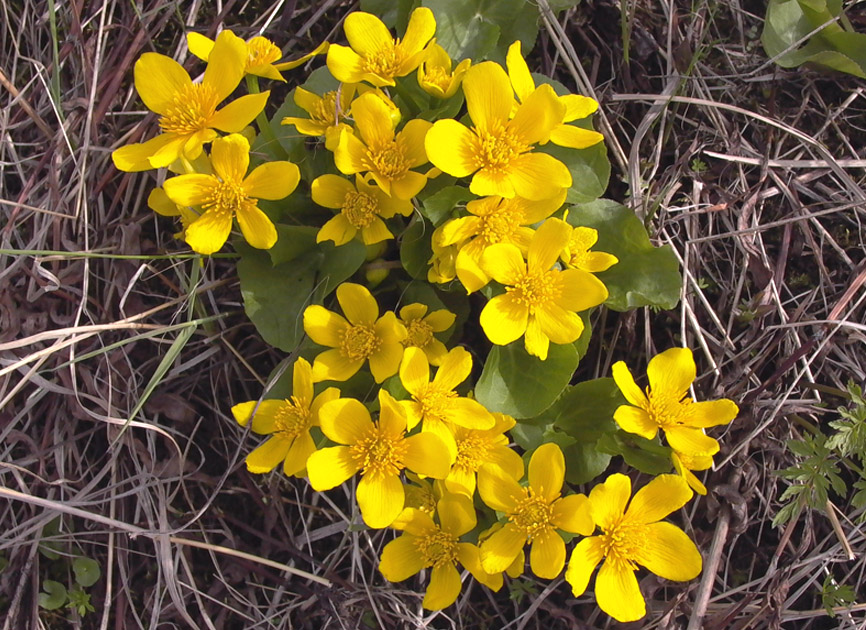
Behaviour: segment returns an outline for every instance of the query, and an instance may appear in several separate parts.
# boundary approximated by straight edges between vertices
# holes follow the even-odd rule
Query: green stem
[[[285,160],[289,157],[285,150],[279,142],[275,135],[272,127],[263,109],[257,116],[256,120],[259,131],[265,142],[265,146],[279,159]],[[260,93],[260,89],[258,79],[256,75],[247,74],[246,79],[247,87],[250,94],[256,94]]]

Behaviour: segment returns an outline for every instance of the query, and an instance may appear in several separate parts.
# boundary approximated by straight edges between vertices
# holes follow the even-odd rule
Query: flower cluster
[[[239,425],[267,438],[245,457],[250,473],[269,473],[281,464],[284,475],[308,480],[313,491],[326,492],[352,481],[360,519],[370,528],[396,530],[380,555],[382,577],[399,582],[430,568],[424,607],[435,611],[453,604],[461,590],[461,567],[491,590],[528,569],[538,578],[553,579],[563,573],[577,596],[584,592],[596,567],[595,594],[600,608],[622,622],[641,618],[647,611],[634,574],[639,566],[669,580],[690,581],[701,570],[700,552],[680,528],[661,520],[706,489],[692,471],[709,469],[720,444],[703,430],[730,422],[738,412],[732,400],[694,402],[687,392],[697,375],[691,351],[675,347],[651,359],[648,369],[649,388],[643,393],[622,361],[613,365],[613,378],[627,401],[612,417],[622,430],[656,442],[661,428],[671,452],[670,473],[657,476],[632,496],[630,478],[617,472],[580,493],[565,481],[575,460],[553,441],[519,442],[518,424],[543,412],[507,413],[480,390],[492,356],[500,352],[522,353],[527,381],[556,354],[575,356],[564,383],[572,377],[580,343],[588,340],[591,313],[611,296],[604,272],[620,262],[615,240],[581,222],[572,199],[581,152],[598,148],[604,138],[590,124],[599,103],[532,77],[518,41],[507,48],[505,67],[490,60],[453,59],[437,41],[435,12],[424,7],[413,10],[402,38],[395,38],[377,16],[353,11],[344,22],[346,45],[324,43],[297,60],[280,62],[283,51],[261,35],[245,41],[225,30],[214,39],[189,34],[189,50],[206,64],[201,83],[165,55],[146,53],[135,64],[135,86],[144,104],[159,116],[156,137],[115,149],[112,159],[121,171],[167,170],[171,173],[147,200],[160,215],[181,217],[180,239],[204,257],[222,250],[235,228],[252,249],[270,250],[276,267],[287,259],[293,279],[306,272],[311,292],[295,296],[292,283],[270,288],[298,301],[283,327],[297,331],[291,395],[236,404],[231,410]],[[264,116],[271,93],[257,89],[259,79],[284,82],[283,74],[319,56],[327,56],[317,80],[295,88],[278,119]],[[230,100],[245,76],[250,93]],[[262,305],[252,300],[246,306],[251,315]]]

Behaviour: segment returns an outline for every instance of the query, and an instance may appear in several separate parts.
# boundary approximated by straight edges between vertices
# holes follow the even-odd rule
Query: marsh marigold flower
[[[617,258],[611,254],[598,251],[590,251],[598,239],[598,231],[592,228],[579,226],[573,228],[568,242],[560,257],[566,266],[593,273],[603,272],[618,262]]]
[[[304,330],[315,343],[332,348],[318,355],[313,364],[313,382],[326,380],[345,381],[355,374],[369,360],[370,370],[377,383],[397,373],[403,354],[402,340],[406,338],[406,331],[391,310],[380,318],[378,304],[368,289],[359,284],[343,283],[336,289],[336,297],[345,317],[332,312],[319,305],[308,306],[304,312]]]
[[[497,196],[484,198],[468,202],[466,208],[470,216],[451,219],[441,226],[440,244],[444,246],[460,245],[455,261],[455,269],[458,278],[470,294],[489,283],[490,277],[481,267],[481,259],[488,246],[500,243],[509,243],[518,247],[524,256],[528,250],[529,244],[535,232],[530,226],[544,220],[560,208],[566,197],[566,190],[547,200],[531,201],[518,197],[507,199]]]
[[[456,177],[473,175],[469,189],[478,196],[520,197],[536,200],[553,197],[571,186],[572,178],[568,168],[553,156],[540,152],[533,152],[533,145],[549,137],[552,129],[561,122],[565,107],[549,85],[541,85],[516,110],[514,117],[510,117],[515,98],[508,78],[502,67],[493,62],[484,62],[470,68],[466,73],[462,86],[473,128],[469,128],[454,119],[437,120],[426,137],[425,144],[429,160],[442,171]]]
[[[559,219],[548,219],[533,236],[528,249],[528,261],[524,262],[520,249],[513,244],[499,244],[488,247],[482,258],[482,267],[488,275],[506,287],[506,293],[492,297],[480,314],[480,323],[486,335],[496,345],[506,345],[525,335],[525,345],[527,352],[544,360],[548,357],[549,343],[565,344],[574,342],[583,332],[584,325],[577,313],[602,303],[609,294],[602,283],[591,274],[577,269],[559,270],[553,266],[568,241],[572,228]]]
[[[323,405],[320,411],[321,431],[339,446],[320,449],[311,455],[307,462],[309,479],[314,491],[325,491],[338,486],[360,471],[361,479],[357,486],[356,497],[364,521],[370,528],[382,528],[390,526],[404,508],[405,494],[400,476],[404,468],[437,479],[447,475],[449,467],[445,446],[437,436],[426,432],[406,437],[406,416],[401,406],[384,390],[380,390],[379,397],[380,410],[378,422],[373,422],[366,406],[354,399],[339,399]]]
[[[371,245],[394,237],[382,220],[400,214],[404,216],[411,214],[414,208],[411,202],[390,197],[378,187],[367,182],[358,174],[354,184],[342,177],[331,174],[326,174],[315,179],[311,186],[311,194],[314,202],[324,207],[341,210],[338,214],[328,221],[318,232],[317,242],[332,240],[337,247],[343,245],[354,239],[359,232],[364,245]]]
[[[344,122],[351,115],[351,105],[357,87],[353,84],[342,84],[338,90],[330,91],[320,96],[299,86],[294,91],[294,103],[309,114],[309,118],[297,117],[283,117],[281,125],[294,125],[300,134],[325,138],[325,148],[331,151],[335,150],[339,141],[340,132],[344,129],[351,132],[351,126]]]
[[[378,87],[394,85],[394,78],[405,76],[414,71],[426,55],[425,47],[435,32],[436,25],[434,15],[430,9],[421,7],[412,11],[405,35],[402,39],[394,39],[382,21],[374,15],[360,11],[351,13],[345,18],[344,31],[350,47],[334,44],[328,49],[327,66],[333,76],[343,83],[357,83],[364,81]]]
[[[425,92],[439,99],[446,99],[452,97],[458,90],[465,74],[471,65],[471,60],[467,59],[462,61],[452,70],[452,60],[444,48],[435,42],[428,47],[426,59],[421,64],[418,69],[418,83]]]
[[[524,466],[521,456],[509,447],[509,439],[504,433],[514,427],[516,423],[512,417],[499,413],[492,413],[496,424],[490,429],[472,429],[461,426],[453,426],[453,433],[457,451],[456,459],[444,482],[447,489],[451,492],[465,494],[470,497],[474,495],[476,487],[476,475],[483,464],[492,464],[500,467],[510,476],[516,479],[523,478]]]
[[[433,333],[440,333],[446,331],[453,325],[456,318],[455,314],[445,309],[439,309],[429,313],[427,305],[419,303],[413,303],[400,308],[399,316],[407,331],[407,336],[403,343],[404,347],[416,347],[423,350],[430,364],[436,366],[441,364],[448,351],[445,345],[435,337]]]
[[[585,118],[595,112],[598,108],[598,102],[591,98],[572,94],[557,97],[565,107],[560,123],[551,129],[549,139],[553,143],[561,146],[578,149],[588,148],[602,141],[604,137],[600,133],[573,125],[565,124],[576,120]],[[509,47],[506,58],[506,63],[510,80],[518,99],[522,103],[526,101],[537,88],[527,65],[521,53],[521,43],[518,39]]]
[[[455,390],[472,372],[472,356],[464,347],[456,347],[446,354],[432,381],[430,379],[429,361],[421,348],[407,347],[399,371],[401,382],[412,398],[401,402],[407,410],[408,423],[411,428],[423,421],[422,431],[435,433],[447,445],[450,455],[450,463],[457,457],[457,448],[450,424],[473,429],[488,429],[494,426],[494,417],[476,400],[459,396]]]
[[[369,173],[385,193],[399,199],[408,200],[418,194],[426,184],[426,175],[410,170],[428,161],[424,148],[424,138],[431,126],[430,122],[419,119],[410,120],[400,132],[395,133],[397,122],[392,115],[393,111],[377,93],[367,91],[352,102],[352,109],[357,135],[344,129],[341,133],[334,155],[336,167],[344,174]]]
[[[292,397],[282,400],[265,399],[260,402],[252,401],[238,404],[232,407],[232,413],[239,424],[244,427],[252,420],[251,430],[256,434],[272,436],[246,456],[247,469],[253,473],[266,473],[271,471],[282,461],[285,475],[304,476],[308,457],[317,449],[310,433],[310,427],[319,426],[319,411],[325,403],[339,398],[340,391],[332,386],[314,397],[311,365],[304,358],[298,358],[294,365]]]
[[[164,189],[169,198],[179,205],[201,207],[203,213],[186,229],[185,240],[198,253],[209,255],[220,249],[226,241],[232,228],[232,218],[236,217],[245,239],[252,246],[261,249],[270,249],[278,239],[274,224],[258,206],[256,199],[277,200],[289,196],[299,182],[299,170],[295,164],[285,161],[265,162],[248,174],[250,144],[241,134],[232,134],[226,137],[214,140],[211,155],[213,174],[190,173],[166,179]]]
[[[561,449],[554,443],[546,443],[537,448],[530,459],[528,477],[530,486],[522,487],[515,478],[498,466],[483,465],[478,474],[478,492],[486,505],[506,516],[507,522],[482,542],[480,546],[482,566],[488,573],[500,573],[510,566],[526,544],[530,544],[530,565],[535,576],[553,580],[561,571],[565,562],[565,542],[557,530],[584,535],[592,533],[594,527],[587,508],[587,497],[581,493],[562,497],[561,493],[565,477],[565,462]]]
[[[279,81],[286,81],[280,73],[298,67],[313,57],[328,52],[329,42],[324,42],[315,48],[312,52],[292,61],[280,63],[275,63],[283,57],[282,51],[270,40],[262,36],[256,36],[244,42],[247,52],[244,70],[248,74]],[[207,62],[215,44],[213,40],[199,33],[189,32],[187,36],[187,42],[190,53]]]
[[[713,460],[712,456],[702,455],[689,455],[672,450],[671,455],[671,459],[675,470],[688,484],[692,490],[701,495],[707,495],[707,489],[699,479],[694,475],[692,471],[701,471],[709,469],[713,465]]]
[[[711,456],[719,451],[718,441],[704,434],[703,429],[729,423],[737,416],[738,406],[728,398],[714,401],[695,402],[689,394],[689,388],[696,377],[696,368],[691,349],[685,348],[671,348],[653,357],[647,367],[649,386],[644,393],[636,384],[626,364],[620,360],[612,366],[613,378],[629,404],[618,407],[613,417],[622,430],[650,439],[655,438],[660,428],[664,430],[667,441],[671,448],[688,456]]]
[[[134,79],[136,90],[147,108],[160,115],[158,122],[162,133],[146,142],[128,145],[115,150],[112,155],[115,166],[122,171],[133,172],[169,166],[180,157],[195,159],[201,154],[203,145],[217,138],[217,130],[229,133],[241,132],[265,107],[269,92],[241,96],[221,109],[216,109],[235,89],[243,77],[247,54],[246,44],[229,31],[222,31],[212,49],[202,83],[193,83],[189,75],[180,64],[168,57],[157,53],[144,53],[134,65]]]
[[[605,482],[594,487],[589,496],[589,508],[593,521],[601,530],[600,534],[581,540],[573,550],[565,576],[576,597],[584,593],[595,567],[604,560],[596,578],[595,595],[599,607],[617,621],[626,622],[638,620],[646,614],[646,606],[635,575],[638,564],[663,578],[678,581],[691,580],[701,572],[702,558],[696,546],[681,529],[674,525],[660,520],[681,507],[692,497],[692,492],[683,479],[675,475],[660,475],[637,492],[631,500],[631,482],[626,475],[612,474]]]
[[[407,508],[391,526],[403,531],[402,535],[388,543],[383,550],[379,568],[384,577],[392,582],[405,580],[424,569],[430,568],[430,581],[421,606],[429,610],[440,610],[454,603],[462,587],[460,574],[456,566],[459,561],[476,579],[495,591],[502,587],[503,581],[501,574],[489,575],[481,568],[477,546],[467,542],[460,542],[460,537],[474,528],[476,524],[475,510],[470,498],[463,495],[446,494],[438,503],[437,508],[439,524],[435,523],[430,514],[413,508]]]

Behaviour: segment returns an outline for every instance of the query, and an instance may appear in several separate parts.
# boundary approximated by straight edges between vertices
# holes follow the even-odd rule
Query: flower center
[[[248,56],[246,64],[247,69],[258,66],[271,64],[278,60],[282,57],[282,52],[276,45],[266,38],[261,36],[256,36],[247,42],[248,52]]]
[[[686,415],[688,405],[693,402],[689,396],[685,395],[682,399],[678,398],[676,394],[672,394],[668,392],[653,393],[648,386],[646,390],[649,403],[647,411],[652,421],[662,428],[677,426],[683,424],[682,418]]]
[[[383,142],[379,147],[372,147],[368,148],[367,155],[371,168],[385,178],[391,180],[400,178],[408,171],[409,167],[403,148],[394,140]]]
[[[275,424],[276,428],[275,433],[281,433],[287,438],[294,438],[310,428],[311,415],[309,403],[292,395],[291,399],[286,399],[284,404],[275,415]]]
[[[323,95],[316,105],[314,111],[310,112],[311,118],[318,122],[329,125],[336,125],[340,119],[345,118],[345,112],[340,111],[338,107],[338,91],[329,91]]]
[[[476,131],[477,137],[475,151],[475,160],[477,168],[484,168],[496,171],[506,171],[513,160],[519,155],[530,150],[530,146],[520,140],[516,133],[506,128],[500,129],[494,129],[492,133]]]
[[[360,439],[350,447],[350,455],[363,474],[372,474],[382,476],[388,476],[399,475],[400,471],[405,467],[403,463],[407,449],[405,441],[402,435],[393,435],[382,432],[378,426],[374,426]]]
[[[365,360],[377,351],[381,344],[381,340],[376,334],[372,325],[366,325],[362,324],[351,326],[346,329],[341,339],[340,348],[342,355],[352,361]]]
[[[603,534],[599,536],[606,557],[616,563],[624,565],[632,569],[636,569],[633,559],[639,552],[647,547],[649,543],[645,526],[627,523],[619,519],[610,530],[604,530]]]
[[[380,48],[376,53],[364,59],[364,67],[365,71],[386,79],[390,79],[396,76],[403,61],[403,55],[398,45],[399,40],[394,43],[389,43]]]
[[[433,331],[431,326],[422,319],[414,319],[404,323],[407,330],[407,338],[402,342],[404,347],[413,347],[424,348],[433,340]]]
[[[449,564],[455,564],[457,559],[457,543],[458,541],[456,537],[443,531],[437,527],[436,530],[422,536],[417,537],[415,541],[416,548],[423,561],[425,568],[430,567],[437,567]]]
[[[209,196],[202,204],[203,211],[211,211],[215,213],[226,213],[233,214],[245,204],[249,204],[251,198],[246,195],[242,187],[238,184],[234,182],[220,182],[212,188]]]
[[[578,269],[585,269],[589,256],[589,250],[595,243],[597,239],[595,231],[590,229],[575,229],[572,233],[567,248],[569,264]]]
[[[423,418],[434,418],[445,421],[447,412],[451,405],[451,400],[458,397],[456,392],[449,390],[443,390],[435,386],[431,383],[417,396],[412,397],[421,404],[422,411]]]
[[[374,197],[362,192],[348,192],[343,200],[342,213],[353,227],[359,229],[367,227],[373,222],[377,215],[378,207],[378,203]]]
[[[447,91],[450,86],[452,78],[450,73],[440,66],[436,66],[430,67],[428,66],[425,73],[424,82],[439,88],[443,93]]]
[[[528,273],[512,287],[506,287],[506,291],[511,294],[518,303],[529,308],[530,313],[534,313],[537,308],[541,307],[558,298],[561,294],[561,288],[556,270],[550,270],[542,272]]]
[[[553,510],[552,504],[548,503],[544,497],[535,495],[530,489],[526,496],[518,502],[513,512],[507,515],[510,521],[531,540],[535,537],[548,531],[552,528]]]
[[[486,463],[491,444],[488,440],[485,440],[476,435],[470,433],[461,438],[457,437],[456,441],[457,445],[457,456],[454,466],[461,469],[476,472],[482,464]]]
[[[502,201],[487,214],[480,216],[481,222],[479,233],[486,245],[490,245],[503,242],[510,242],[513,236],[522,223],[524,216],[523,210],[506,201]]]
[[[185,86],[175,94],[171,104],[166,112],[159,120],[159,125],[163,132],[181,135],[188,135],[209,127],[209,123],[216,110],[218,96],[215,91],[210,85],[202,84],[190,84]]]

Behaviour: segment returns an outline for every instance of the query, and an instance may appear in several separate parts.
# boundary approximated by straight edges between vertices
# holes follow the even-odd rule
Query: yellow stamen
[[[529,308],[530,313],[534,313],[536,309],[558,298],[561,294],[561,285],[557,276],[558,272],[554,270],[525,274],[513,287],[506,287],[506,291],[512,295],[519,304]]]
[[[166,114],[159,119],[159,125],[163,132],[181,135],[188,135],[207,128],[218,104],[216,91],[208,84],[189,84],[176,92]]]
[[[506,128],[498,128],[485,133],[476,129],[476,144],[474,152],[476,167],[495,171],[508,171],[510,165],[517,156],[530,150],[531,146],[521,141],[517,134]]]
[[[624,522],[620,517],[610,529],[603,529],[604,533],[598,537],[603,545],[604,553],[608,560],[625,566],[632,570],[637,568],[632,558],[637,557],[641,551],[648,547],[648,543],[645,526]]]
[[[348,327],[343,334],[339,348],[343,356],[353,361],[365,360],[377,351],[383,341],[376,334],[372,325],[365,325],[361,324]]]
[[[351,191],[346,194],[343,202],[342,213],[353,227],[359,229],[367,227],[372,224],[377,216],[378,206],[377,200],[373,197],[365,193]]]
[[[374,54],[364,59],[364,70],[372,74],[385,78],[391,78],[395,77],[401,66],[404,60],[404,55],[399,46],[399,39],[394,43],[387,43]]]
[[[275,415],[275,424],[276,428],[275,433],[281,433],[287,438],[295,438],[310,428],[311,415],[309,403],[292,395],[291,399],[286,399],[284,404]]]
[[[488,461],[488,455],[491,445],[490,441],[482,438],[474,434],[469,434],[461,439],[457,438],[457,458],[453,467],[473,472],[477,472],[480,467]]]
[[[408,447],[402,435],[394,435],[385,433],[375,426],[360,439],[350,447],[350,455],[363,474],[370,474],[382,476],[388,476],[399,475],[405,466],[403,462]]]
[[[321,99],[317,102],[314,111],[309,112],[312,119],[322,124],[329,125],[336,125],[344,116],[345,112],[340,111],[338,107],[338,100],[339,96],[337,91],[331,91],[322,95]]]
[[[456,537],[443,531],[437,527],[436,530],[425,535],[417,537],[415,541],[416,548],[423,561],[425,568],[432,567],[437,567],[449,564],[454,565],[457,559],[457,543],[458,541]]]
[[[428,67],[425,68],[424,83],[438,87],[444,92],[446,92],[450,86],[452,78],[450,73],[440,66]]]
[[[247,43],[248,51],[248,58],[246,64],[247,69],[258,66],[266,65],[274,63],[282,57],[282,52],[278,47],[265,37],[258,36],[253,38]]]
[[[485,242],[485,246],[503,242],[510,242],[513,236],[521,225],[524,218],[523,210],[506,201],[502,201],[489,212],[480,216],[481,224],[479,235]]]
[[[425,348],[433,339],[433,331],[431,326],[422,319],[414,319],[405,322],[407,333],[407,338],[402,342],[404,347],[414,347]]]
[[[393,140],[382,143],[378,146],[368,148],[367,157],[371,165],[371,170],[377,172],[387,179],[391,180],[400,178],[405,175],[409,169],[409,165],[406,159],[404,149],[400,144]]]
[[[659,427],[664,428],[682,425],[685,424],[684,419],[688,412],[687,406],[693,402],[689,396],[680,399],[677,394],[667,392],[653,393],[648,387],[646,391],[649,404],[646,410],[653,422],[657,423]]]
[[[458,397],[456,392],[449,390],[443,390],[435,386],[432,382],[424,388],[418,395],[413,397],[422,406],[422,416],[426,418],[436,418],[440,420],[445,420],[450,405],[450,401]]]
[[[552,528],[553,512],[553,507],[544,497],[535,495],[532,491],[528,490],[526,496],[518,502],[513,511],[507,515],[510,521],[530,539],[547,532]]]

